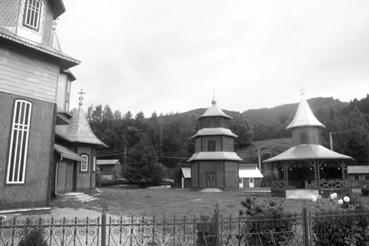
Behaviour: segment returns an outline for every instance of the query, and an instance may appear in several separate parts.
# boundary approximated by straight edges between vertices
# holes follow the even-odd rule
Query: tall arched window
[[[32,104],[30,102],[22,100],[16,100],[15,102],[13,116],[11,136],[7,169],[7,177],[6,182],[9,184],[23,184],[25,180],[25,174],[27,158],[28,141],[30,125]]]
[[[23,21],[23,25],[36,30],[39,30],[40,24],[41,14],[42,6],[42,2],[39,0],[25,0],[25,5]]]

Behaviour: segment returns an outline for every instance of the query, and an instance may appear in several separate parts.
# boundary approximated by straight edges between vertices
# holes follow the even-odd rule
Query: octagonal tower
[[[188,161],[191,163],[191,167],[192,189],[197,190],[208,188],[231,189],[238,189],[238,176],[239,162],[243,160],[235,153],[234,146],[234,140],[237,136],[229,128],[229,121],[233,118],[226,114],[216,105],[216,101],[214,99],[211,105],[199,119],[200,129],[192,138],[195,142],[195,152]]]

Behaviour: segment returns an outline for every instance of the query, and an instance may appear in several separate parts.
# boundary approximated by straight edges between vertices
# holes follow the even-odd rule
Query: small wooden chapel
[[[212,104],[198,120],[200,125],[200,129],[192,138],[195,142],[195,152],[188,161],[191,163],[191,184],[193,190],[200,190],[206,188],[231,189],[238,189],[239,183],[239,162],[243,160],[236,154],[234,147],[234,139],[238,136],[229,129],[229,122],[232,117],[226,114],[216,105],[216,102],[213,98]]]
[[[79,100],[79,108],[72,111],[72,115],[69,124],[61,125],[57,125],[55,131],[55,149],[54,162],[55,168],[52,192],[56,195],[72,192],[90,192],[96,188],[96,174],[97,170],[96,151],[97,147],[107,147],[100,139],[98,139],[91,129],[82,107],[83,103],[83,93],[81,90]]]
[[[290,197],[302,195],[302,196],[321,195],[327,196],[332,192],[347,192],[348,186],[346,181],[347,175],[347,164],[354,158],[330,150],[321,145],[321,130],[325,127],[314,115],[306,99],[303,97],[298,106],[296,113],[292,121],[287,127],[291,132],[293,146],[280,154],[264,161],[266,167],[272,169],[272,195],[277,196]]]

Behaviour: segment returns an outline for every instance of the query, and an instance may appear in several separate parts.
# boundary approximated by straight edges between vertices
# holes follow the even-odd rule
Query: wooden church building
[[[216,104],[216,100],[212,100],[212,104],[198,120],[199,122],[200,128],[192,138],[195,143],[195,152],[188,161],[191,163],[191,184],[193,190],[200,190],[206,188],[233,189],[238,189],[239,183],[239,162],[243,160],[236,154],[234,147],[234,140],[237,136],[229,128],[229,122],[231,117],[223,112]]]
[[[55,46],[57,42],[53,26],[55,20],[66,10],[62,0],[0,0],[0,7],[0,138],[3,142],[0,146],[0,209],[19,207],[47,206],[51,193],[51,178],[54,170],[51,164],[53,159],[54,146],[55,124],[64,122],[63,115],[57,111],[57,105],[58,85],[72,79],[68,69],[79,64],[79,61],[67,55]],[[61,93],[67,94],[67,90]]]

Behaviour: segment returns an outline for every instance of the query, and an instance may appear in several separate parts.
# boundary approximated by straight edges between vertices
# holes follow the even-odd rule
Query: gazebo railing
[[[323,190],[340,189],[345,189],[346,187],[345,182],[342,180],[336,180],[326,181],[320,180],[320,189]]]
[[[276,190],[285,190],[287,188],[287,184],[284,180],[280,180],[278,181],[272,181],[271,185],[271,189]]]

